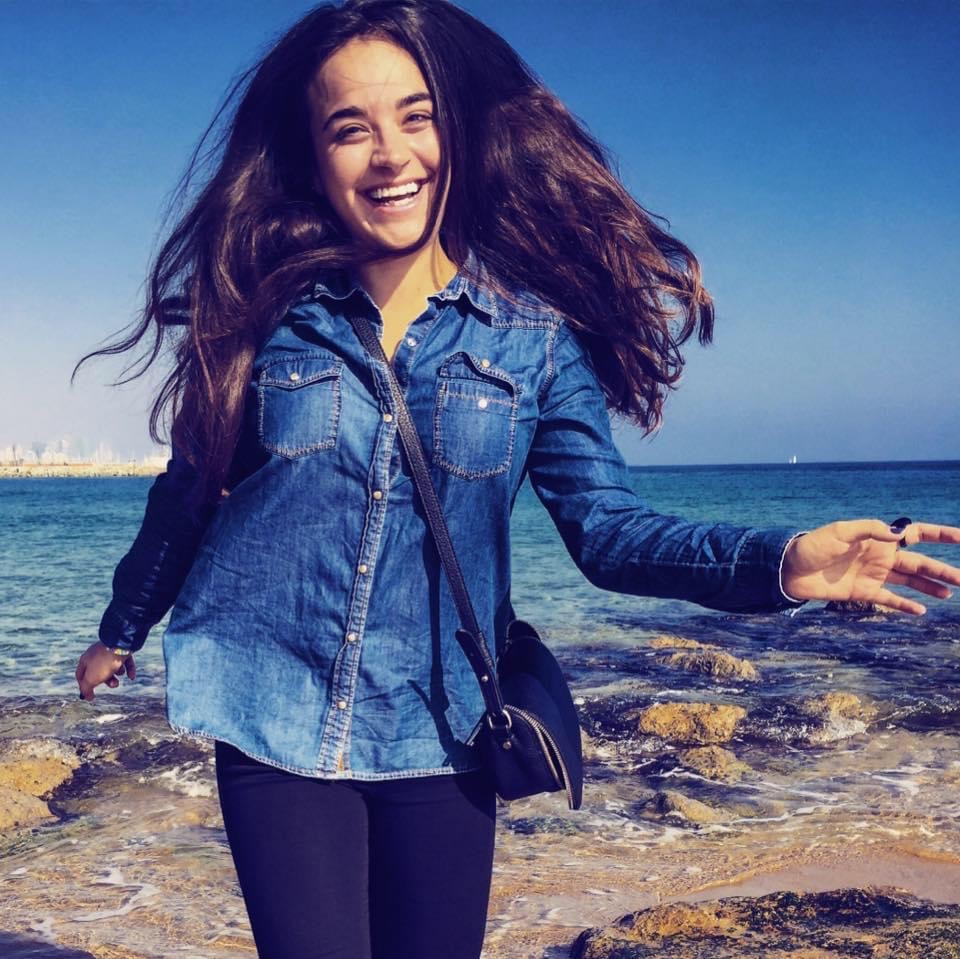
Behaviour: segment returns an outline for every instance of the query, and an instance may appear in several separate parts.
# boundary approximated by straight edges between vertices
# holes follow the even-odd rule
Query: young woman
[[[175,367],[152,413],[152,435],[166,402],[173,401],[171,460],[151,488],[141,531],[115,572],[113,598],[75,673],[83,699],[136,673],[133,654],[173,604],[164,641],[168,720],[177,731],[213,740],[223,818],[258,949],[264,959],[311,956],[469,959],[481,950],[494,847],[495,794],[467,740],[484,707],[473,674],[454,637],[459,621],[399,443],[384,366],[365,351],[351,322],[361,315],[373,322],[410,406],[482,626],[499,646],[511,618],[509,514],[521,482],[528,476],[582,572],[599,587],[639,595],[681,597],[723,611],[770,611],[817,599],[872,599],[912,614],[924,607],[889,590],[891,583],[943,598],[960,570],[898,547],[921,541],[960,542],[960,529],[862,518],[806,531],[692,523],[658,514],[636,498],[609,429],[608,408],[651,430],[683,364],[679,348],[695,333],[708,342],[714,314],[691,251],[659,229],[608,169],[602,150],[496,34],[445,0],[353,0],[342,6],[319,6],[296,24],[240,83],[214,171],[157,258],[142,324],[112,351],[131,348],[154,323],[159,345],[179,323]]]

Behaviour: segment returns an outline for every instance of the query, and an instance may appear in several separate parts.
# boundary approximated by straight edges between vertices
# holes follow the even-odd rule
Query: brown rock
[[[696,650],[681,650],[657,659],[663,665],[680,668],[690,672],[696,672],[720,678],[733,678],[755,682],[759,676],[754,666],[748,661],[716,649],[704,648]]]
[[[856,719],[868,722],[876,718],[877,708],[871,704],[862,702],[859,696],[852,693],[837,691],[831,691],[821,696],[805,700],[801,705],[801,710],[808,715],[823,719]]]
[[[714,823],[730,817],[723,811],[716,809],[700,801],[687,797],[677,791],[664,791],[657,794],[651,802],[654,809],[663,816],[678,815],[688,822],[695,823]]]
[[[31,795],[6,786],[0,786],[0,831],[25,828],[47,820],[51,820],[56,818],[43,801]]]
[[[36,797],[47,795],[72,776],[75,770],[82,762],[71,747],[53,738],[11,739],[3,743],[0,749],[0,785],[24,792]]]
[[[15,764],[0,764],[0,786],[9,787],[36,797],[44,796],[72,776],[74,770],[69,766],[56,759],[48,758],[44,759],[27,759]]]
[[[750,767],[738,759],[734,753],[719,746],[705,746],[682,750],[677,755],[678,761],[685,767],[709,779],[730,784],[739,782],[747,772],[751,771]]]
[[[877,605],[870,601],[842,600],[833,600],[826,603],[825,607],[825,611],[853,614],[871,614],[877,611]]]
[[[746,710],[738,706],[696,703],[666,703],[653,705],[640,712],[638,723],[639,732],[659,736],[670,741],[699,744],[715,744],[729,741],[734,733],[738,722],[746,716]]]
[[[651,640],[649,646],[654,649],[669,648],[698,649],[715,648],[696,641],[673,635],[661,635]]]
[[[624,916],[608,927],[585,930],[572,946],[571,959],[753,959],[801,959],[857,959],[870,956],[880,959],[960,959],[960,906],[927,902],[898,890],[866,888],[814,893],[779,892],[756,898],[738,897],[694,904],[679,903],[665,905]]]

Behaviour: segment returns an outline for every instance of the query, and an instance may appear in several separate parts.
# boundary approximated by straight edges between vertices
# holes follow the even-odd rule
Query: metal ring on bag
[[[495,730],[507,731],[511,729],[512,725],[512,719],[508,711],[504,710],[500,715],[506,718],[506,722],[502,725],[496,724],[493,721],[493,717],[488,713],[486,717],[489,726],[492,731],[497,731]]]

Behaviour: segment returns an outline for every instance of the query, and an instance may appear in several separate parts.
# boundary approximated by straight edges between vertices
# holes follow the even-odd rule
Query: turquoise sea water
[[[97,623],[110,597],[112,571],[137,534],[151,478],[41,478],[0,480],[0,698],[73,693],[75,661],[96,635]],[[850,463],[633,468],[630,475],[638,495],[661,512],[748,525],[793,525],[808,528],[839,518],[907,516],[960,526],[960,461],[943,462]],[[739,631],[761,633],[766,641],[785,641],[824,616],[820,604],[811,604],[797,616],[727,617],[688,603],[622,595],[600,590],[588,583],[569,558],[551,520],[527,484],[517,500],[513,522],[514,605],[519,615],[539,625],[566,654],[567,666],[576,669],[575,649],[586,645],[631,646],[640,633],[671,631],[702,635],[734,621]],[[924,618],[897,616],[861,625],[850,638],[858,655],[869,658],[889,632],[919,637],[960,625],[960,603],[956,594],[949,602],[930,600]],[[138,680],[122,690],[127,695],[161,697],[164,672],[159,644],[165,620],[154,629],[138,659]],[[960,548],[924,546],[923,551],[960,564]],[[937,656],[925,667],[946,667],[955,680],[955,663]]]

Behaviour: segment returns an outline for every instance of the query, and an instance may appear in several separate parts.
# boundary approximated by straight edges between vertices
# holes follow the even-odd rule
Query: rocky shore
[[[960,957],[960,906],[932,903],[895,890],[870,888],[813,893],[779,892],[756,898],[736,897],[717,902],[672,904],[628,914],[605,928],[588,930],[577,939],[571,953],[572,959],[692,959],[702,956],[711,959],[767,959],[793,957],[808,959],[923,959]]]
[[[709,642],[677,636],[653,636],[629,652],[583,647],[560,659],[571,675],[582,723],[587,780],[583,810],[571,812],[555,794],[501,804],[485,959],[729,959],[832,959],[960,959],[960,833],[955,814],[960,772],[956,703],[932,696],[907,707],[833,663],[820,665],[827,682],[804,681],[794,695],[774,678],[797,670],[772,646],[753,657],[741,641],[718,632]],[[255,954],[220,817],[210,746],[170,734],[157,696],[124,696],[120,690],[100,693],[94,705],[54,696],[8,700],[0,714],[0,925],[0,954],[11,959],[46,956],[109,959],[157,959],[180,955],[217,959]]]

